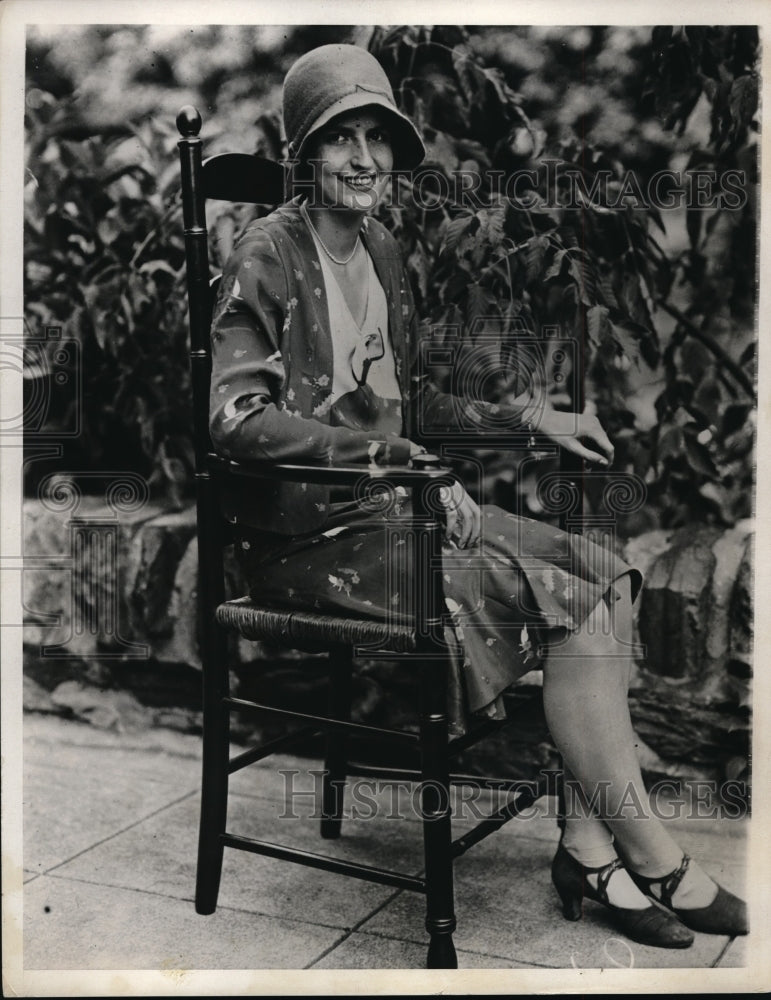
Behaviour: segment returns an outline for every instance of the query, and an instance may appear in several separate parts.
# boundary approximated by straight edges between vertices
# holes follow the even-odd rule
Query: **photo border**
[[[745,967],[708,969],[498,970],[427,971],[423,970],[294,971],[288,970],[188,970],[24,971],[21,962],[22,879],[21,808],[22,628],[5,624],[0,633],[3,665],[0,719],[2,723],[3,975],[6,996],[167,996],[371,994],[384,995],[446,993],[450,994],[601,993],[700,993],[768,990],[771,986],[771,808],[768,735],[771,680],[762,668],[755,671],[752,762],[754,794],[749,850],[751,926]],[[285,7],[243,0],[224,0],[216,5],[182,0],[100,3],[95,0],[8,0],[0,6],[0,179],[0,261],[0,316],[22,317],[23,131],[25,27],[39,23],[250,24],[320,23],[337,24],[413,23],[416,6],[392,0],[314,4],[306,0]],[[757,456],[769,454],[771,417],[768,397],[770,280],[759,282],[757,339],[759,354],[759,417],[756,448],[755,664],[761,668],[770,645],[771,615],[757,613],[771,592],[771,568],[768,519],[770,462],[757,462]],[[669,24],[673,7],[661,0],[625,7],[607,2],[528,0],[507,3],[486,1],[473,7],[474,24]],[[3,622],[12,621],[21,603],[21,442],[9,438],[0,444],[1,519],[0,534]],[[759,24],[761,32],[762,62],[761,111],[770,107],[771,5],[758,0],[731,3],[700,0],[679,5],[677,18],[687,24]],[[765,176],[770,150],[767,128],[760,129],[760,201],[759,276],[769,267],[769,179]],[[453,0],[427,2],[420,7],[421,22],[461,23],[469,5]],[[21,380],[4,379],[2,405],[6,412],[21,412]]]

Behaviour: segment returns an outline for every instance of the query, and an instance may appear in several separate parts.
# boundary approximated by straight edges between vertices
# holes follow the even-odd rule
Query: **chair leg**
[[[345,783],[347,772],[347,734],[339,732],[329,732],[326,736],[325,766],[322,787],[322,803],[321,836],[325,839],[337,839],[341,833]],[[330,656],[328,713],[331,718],[350,720],[353,659],[352,647],[343,647],[332,652]]]
[[[228,693],[227,649],[224,634],[213,622],[203,637],[202,647],[203,673],[203,758],[195,908],[199,914],[212,914],[216,908],[221,875],[224,848],[221,838],[226,829],[227,814],[230,714],[221,701]]]
[[[451,850],[451,814],[448,745],[448,719],[446,713],[446,673],[442,663],[437,670],[434,664],[423,669],[421,681],[422,689],[421,738],[422,772],[421,807],[423,822],[427,903],[426,928],[430,936],[427,958],[427,968],[457,969],[457,958],[453,938],[456,922],[454,910],[453,865]]]

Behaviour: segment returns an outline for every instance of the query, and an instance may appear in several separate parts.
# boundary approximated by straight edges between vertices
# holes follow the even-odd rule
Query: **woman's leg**
[[[597,815],[588,802],[581,786],[567,767],[563,765],[563,786],[565,813],[562,840],[564,846],[573,857],[586,867],[598,867],[608,864],[617,857],[612,835],[608,827]]]
[[[602,600],[578,632],[572,633],[564,643],[551,648],[544,668],[544,704],[547,723],[568,770],[577,778],[589,803],[613,835],[625,860],[634,871],[649,877],[667,874],[679,866],[683,852],[651,810],[635,750],[636,739],[629,714],[627,694],[632,662],[631,597],[628,576],[615,583],[622,597],[609,608]],[[714,881],[694,865],[675,894],[674,905],[699,907],[710,903],[717,891]],[[580,844],[581,830],[573,828],[572,835]]]
[[[564,766],[563,781],[565,805],[564,830],[561,843],[570,855],[587,869],[601,869],[612,862],[618,857],[609,828],[596,814],[587,800],[582,788],[568,768]],[[621,868],[612,873],[606,887],[609,904],[630,909],[644,909],[650,906],[648,898],[638,889],[625,869]],[[588,872],[585,877],[594,890],[599,887],[600,873]]]

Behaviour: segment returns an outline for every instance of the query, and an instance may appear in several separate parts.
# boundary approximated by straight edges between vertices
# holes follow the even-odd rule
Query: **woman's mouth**
[[[363,192],[371,190],[375,186],[377,179],[377,174],[363,174],[359,175],[353,175],[342,178],[345,184],[357,192]]]

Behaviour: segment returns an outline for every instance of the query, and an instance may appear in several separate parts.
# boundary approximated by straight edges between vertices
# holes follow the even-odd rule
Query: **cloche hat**
[[[306,142],[311,135],[341,113],[372,105],[386,111],[392,135],[394,170],[407,171],[418,165],[426,155],[425,147],[415,126],[396,106],[389,80],[377,59],[363,47],[349,44],[327,44],[312,50],[300,57],[288,71],[283,84],[283,120],[291,159],[302,159]]]

